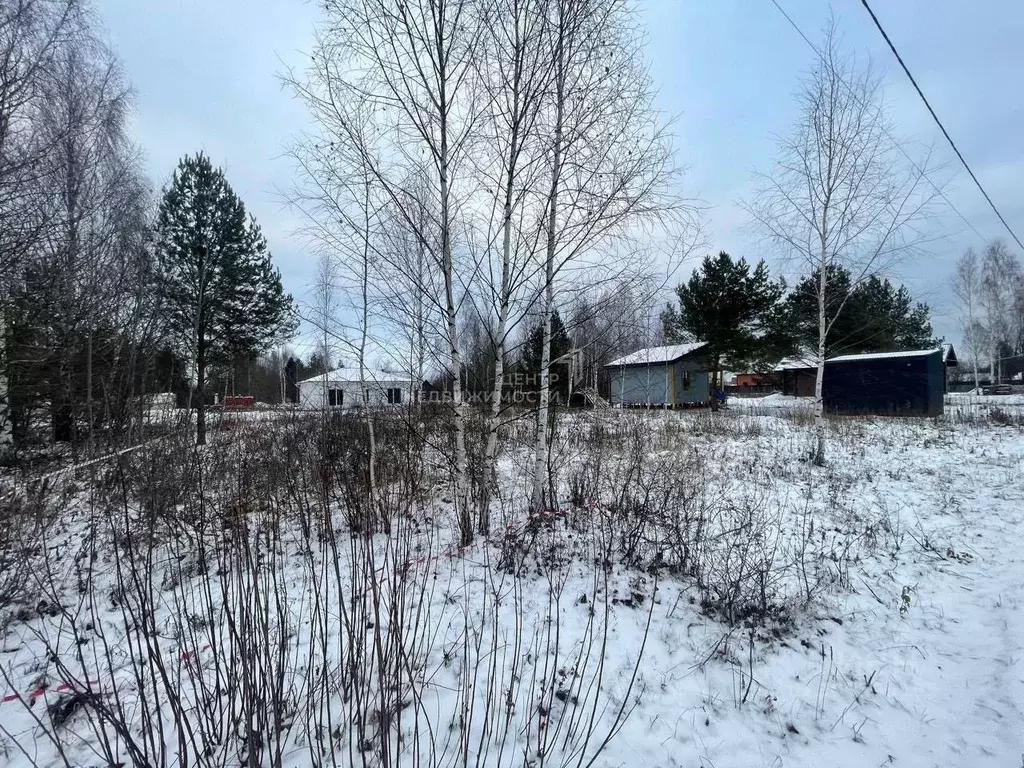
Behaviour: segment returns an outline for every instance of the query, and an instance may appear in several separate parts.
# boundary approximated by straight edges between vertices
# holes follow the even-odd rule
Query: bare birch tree
[[[436,298],[442,294],[441,284],[432,268],[426,241],[439,242],[433,227],[437,219],[431,212],[431,200],[427,186],[413,181],[404,185],[406,191],[402,203],[388,202],[381,212],[382,244],[377,253],[378,264],[380,312],[387,315],[390,330],[403,340],[406,352],[404,361],[401,355],[395,355],[394,363],[410,372],[413,383],[410,402],[418,401],[426,377],[428,362],[434,370],[445,354],[437,345],[439,322],[444,307]]]
[[[982,285],[981,267],[977,253],[972,249],[968,249],[957,261],[953,282],[953,293],[960,305],[963,314],[961,323],[963,336],[972,359],[974,389],[979,387],[978,359],[981,352],[981,330],[977,313]]]
[[[481,327],[494,330],[489,347],[493,352],[493,379],[486,403],[486,430],[483,477],[478,504],[477,530],[481,534],[489,533],[489,500],[496,477],[496,457],[501,419],[506,360],[510,339],[522,319],[528,288],[534,280],[533,248],[537,233],[530,215],[542,169],[539,136],[540,113],[551,78],[546,41],[546,20],[543,4],[532,0],[494,0],[484,28],[486,33],[477,60],[477,73],[488,103],[480,122],[482,139],[476,162],[486,188],[492,191],[486,263],[480,301],[487,316]]]
[[[52,189],[41,257],[51,278],[47,288],[46,315],[52,346],[49,392],[54,439],[78,441],[75,380],[81,377],[73,362],[78,343],[85,342],[85,414],[90,425],[95,424],[93,365],[97,332],[120,302],[111,301],[123,291],[121,283],[126,274],[117,236],[122,212],[134,206],[129,195],[142,193],[133,150],[126,137],[127,111],[130,105],[130,93],[114,55],[98,42],[81,41],[64,46],[53,62],[51,81],[47,86],[45,104],[40,111],[41,132],[53,148],[45,160],[48,182]]]
[[[317,340],[323,355],[324,373],[322,383],[322,400],[325,416],[328,403],[329,374],[335,356],[333,353],[335,345],[334,340],[337,328],[339,304],[337,293],[338,273],[336,259],[328,252],[322,252],[317,261],[313,292],[312,323],[317,331]]]
[[[83,30],[78,0],[11,0],[0,5],[0,285],[13,279],[17,264],[37,238],[43,219],[34,207],[39,203],[40,177],[45,171],[39,163],[53,147],[53,136],[43,136],[39,130],[39,111],[45,104],[45,85],[52,79],[54,59],[69,42],[80,37]]]
[[[1017,375],[1021,375],[1024,367],[1024,332],[1024,268],[1018,268],[1012,289],[1012,297],[1013,301],[1012,310],[1011,335],[1012,351],[1016,358],[1014,365]]]
[[[543,193],[541,288],[539,298],[543,336],[531,506],[541,509],[549,501],[547,454],[550,400],[551,326],[557,278],[574,263],[583,263],[613,239],[638,231],[648,238],[654,237],[652,225],[679,224],[678,216],[687,212],[675,187],[680,172],[674,164],[671,141],[654,107],[654,93],[642,56],[642,36],[636,25],[635,7],[629,0],[551,0],[545,4],[548,23],[547,41],[553,74],[543,113],[548,184]]]
[[[486,11],[486,0],[343,0],[327,4],[308,77],[288,76],[298,95],[305,100],[315,120],[364,158],[374,184],[406,217],[406,224],[416,229],[416,219],[402,207],[409,191],[403,187],[418,169],[429,168],[429,194],[436,202],[435,238],[416,232],[442,282],[443,330],[447,348],[447,373],[450,378],[455,454],[452,464],[452,481],[461,541],[469,543],[473,529],[466,477],[465,407],[461,387],[461,352],[459,340],[459,309],[465,286],[457,265],[460,246],[460,192],[479,105],[474,90],[473,64]],[[371,132],[360,131],[351,111],[356,109],[370,115],[376,128]],[[375,146],[363,143],[370,138]]]
[[[842,53],[834,25],[829,28],[812,72],[803,82],[799,97],[799,114],[792,136],[781,141],[775,169],[765,177],[754,201],[747,206],[748,211],[778,245],[803,268],[815,275],[818,315],[817,371],[815,389],[815,445],[812,459],[820,465],[825,461],[825,420],[822,390],[827,337],[846,300],[832,295],[828,277],[839,266],[851,272],[852,286],[886,269],[918,245],[913,225],[923,217],[936,192],[927,178],[928,157],[916,163],[905,162],[886,115],[878,78],[867,68],[859,68],[852,58]]]
[[[340,290],[355,322],[331,328],[325,323],[321,329],[325,342],[333,340],[355,357],[360,385],[360,397],[366,397],[370,374],[367,362],[376,297],[376,286],[380,279],[377,257],[382,245],[381,212],[387,205],[375,183],[372,169],[377,163],[368,150],[375,142],[366,134],[373,126],[368,114],[350,112],[351,137],[357,141],[326,141],[322,138],[311,138],[300,143],[292,152],[301,173],[290,201],[307,217],[306,233],[321,253],[318,285],[329,282],[332,290]],[[373,532],[378,521],[388,524],[388,516],[379,508],[376,478],[377,441],[372,410],[364,407],[363,414],[368,434],[368,470],[371,519],[364,521],[366,532]],[[326,412],[329,401],[325,375],[323,404]]]
[[[9,0],[0,5],[0,457],[13,448],[13,434],[9,395],[8,327],[7,322],[10,294],[24,260],[37,244],[46,223],[42,160],[52,147],[38,132],[38,114],[43,102],[43,89],[56,53],[80,32],[80,8],[77,0]]]
[[[989,348],[990,372],[991,383],[998,384],[1002,382],[1002,350],[1012,348],[1013,323],[1012,318],[1017,283],[1021,280],[1021,267],[1016,257],[1001,240],[995,240],[987,245],[981,259],[980,305],[985,309],[985,323]]]

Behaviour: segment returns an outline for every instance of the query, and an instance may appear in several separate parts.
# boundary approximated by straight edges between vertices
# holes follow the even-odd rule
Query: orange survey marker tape
[[[35,689],[24,694],[18,693],[7,694],[0,700],[0,704],[22,699],[23,695],[32,701],[48,692],[61,692],[73,690],[74,686],[72,683],[64,682],[55,687],[44,686]],[[84,684],[88,687],[100,684],[99,681],[88,681]]]

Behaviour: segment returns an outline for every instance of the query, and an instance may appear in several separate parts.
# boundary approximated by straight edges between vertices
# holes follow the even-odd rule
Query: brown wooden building
[[[784,395],[804,397],[814,396],[817,368],[817,361],[805,356],[783,358],[774,370],[779,377],[781,391]]]

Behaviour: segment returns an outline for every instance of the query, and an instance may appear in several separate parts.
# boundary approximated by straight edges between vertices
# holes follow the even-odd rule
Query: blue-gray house
[[[612,361],[605,366],[610,372],[610,402],[614,405],[635,405],[669,407],[707,403],[710,397],[709,376],[706,364],[701,355],[705,342],[654,347],[642,349]]]

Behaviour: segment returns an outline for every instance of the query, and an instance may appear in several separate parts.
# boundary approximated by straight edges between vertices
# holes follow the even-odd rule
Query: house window
[[[683,391],[689,391],[692,385],[691,372],[687,370],[682,371],[682,375]]]
[[[364,389],[364,403],[368,404],[370,403],[371,395],[371,391],[368,387],[367,389]]]
[[[330,407],[341,407],[343,404],[343,389],[328,389],[328,403]]]
[[[402,400],[402,390],[399,388],[389,388],[386,390],[387,402],[390,404],[401,404]]]

